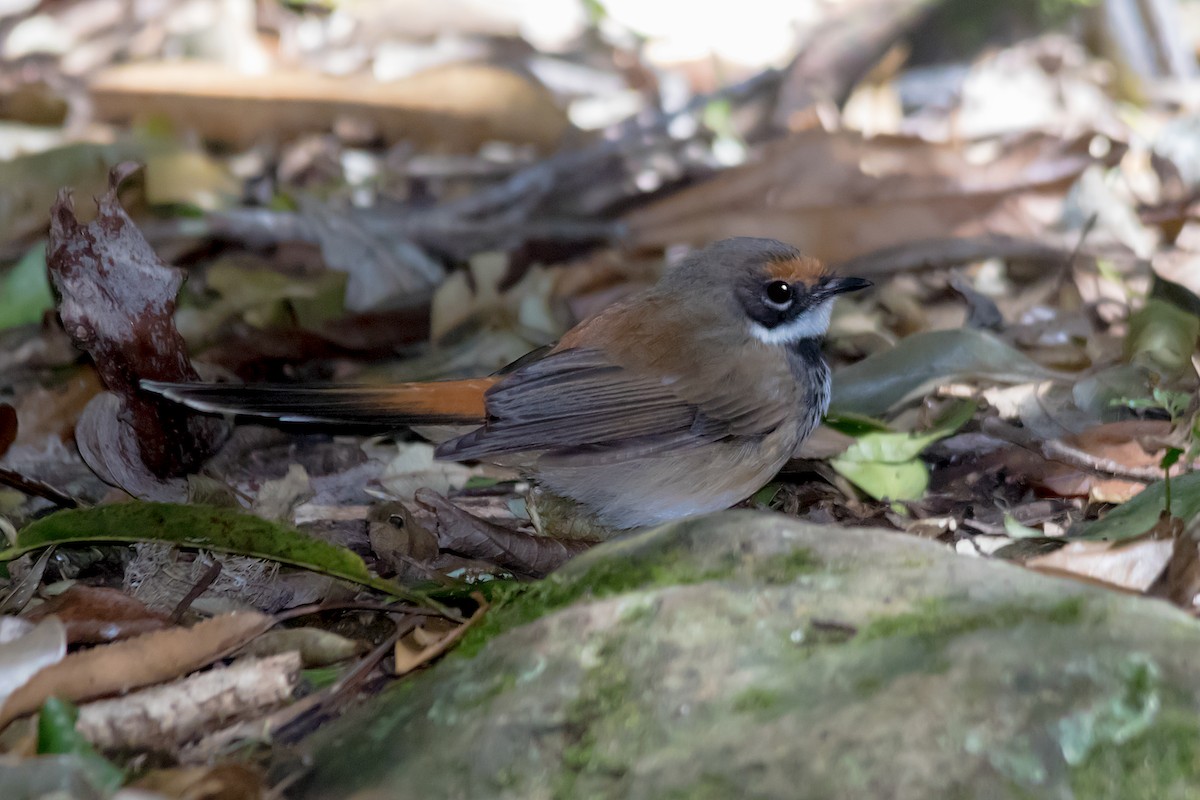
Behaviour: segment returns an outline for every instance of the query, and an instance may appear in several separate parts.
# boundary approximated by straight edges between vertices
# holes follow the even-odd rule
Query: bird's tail
[[[398,384],[388,386],[293,384],[219,384],[142,381],[142,388],[199,411],[265,417],[289,423],[337,424],[394,427],[417,425],[435,425],[482,424],[486,417],[483,393],[499,379],[493,378]]]

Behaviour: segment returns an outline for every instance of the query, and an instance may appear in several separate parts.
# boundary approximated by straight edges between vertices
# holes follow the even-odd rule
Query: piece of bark
[[[126,429],[137,447],[139,464],[120,465],[135,469],[143,465],[151,477],[162,479],[182,474],[212,454],[224,437],[225,426],[217,419],[196,416],[173,404],[163,403],[139,390],[138,381],[143,378],[164,381],[192,381],[200,378],[189,362],[184,341],[174,326],[173,315],[183,272],[164,264],[154,253],[116,198],[119,185],[139,167],[125,162],[111,170],[108,191],[97,201],[99,212],[95,220],[85,226],[76,219],[69,190],[62,190],[52,210],[47,265],[58,299],[58,310],[64,327],[77,346],[90,354],[105,386],[121,401],[104,407],[102,420],[93,420],[101,431],[111,426]],[[88,461],[101,477],[118,478],[113,469]],[[102,453],[100,449],[91,452],[93,459]]]
[[[231,722],[254,718],[277,707],[291,698],[298,682],[302,664],[299,652],[292,651],[265,658],[244,658],[223,669],[215,669],[185,678],[167,685],[150,688],[119,698],[94,702],[80,707],[77,729],[90,743],[103,750],[152,750],[169,752]]]

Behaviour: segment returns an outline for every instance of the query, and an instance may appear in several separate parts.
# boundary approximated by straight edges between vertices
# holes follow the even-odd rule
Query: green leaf
[[[1069,533],[1070,538],[1119,541],[1139,536],[1149,531],[1157,524],[1166,504],[1166,481],[1159,481],[1149,485],[1128,502],[1110,512],[1103,518],[1095,521],[1076,524]],[[1186,522],[1200,515],[1200,471],[1171,478],[1172,513]]]
[[[964,401],[952,405],[935,424],[935,428],[924,434],[896,432],[873,432],[862,435],[842,454],[831,460],[833,468],[868,494],[877,499],[904,500],[915,500],[920,498],[928,487],[929,477],[928,468],[917,456],[932,443],[951,434],[969,420],[975,409],[974,402]]]
[[[63,510],[33,522],[20,531],[13,546],[0,551],[0,561],[10,561],[28,552],[54,544],[91,544],[105,542],[164,542],[187,547],[232,553],[276,561],[367,586],[418,602],[426,600],[393,583],[371,575],[362,559],[350,550],[308,536],[292,528],[232,509],[193,505],[129,502],[84,509]]]
[[[1051,379],[1062,376],[1041,366],[991,334],[972,329],[926,331],[903,339],[893,348],[841,369],[834,374],[830,413],[837,416],[852,414],[879,416],[904,401],[920,394],[932,386],[950,379],[981,377],[1004,383]]]
[[[49,283],[46,266],[46,242],[42,241],[30,249],[0,281],[0,330],[40,321],[44,312],[54,307],[54,301]]]
[[[856,437],[873,432],[884,432],[889,430],[888,424],[873,417],[850,413],[845,413],[838,415],[827,415],[824,421],[826,425],[841,433]]]
[[[916,459],[898,463],[859,461],[841,456],[831,462],[834,469],[875,499],[902,500],[916,500],[923,496],[929,484],[929,470],[923,462]]]
[[[76,755],[94,786],[108,793],[114,792],[124,784],[124,774],[122,770],[99,755],[85,738],[76,731],[78,712],[73,704],[55,697],[49,697],[39,712],[37,752],[42,755]]]

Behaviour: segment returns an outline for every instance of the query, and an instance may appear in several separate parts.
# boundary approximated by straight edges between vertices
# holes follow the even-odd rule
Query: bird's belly
[[[556,465],[538,470],[537,479],[549,490],[583,505],[602,525],[620,529],[641,527],[724,509],[750,496],[769,481],[785,463],[796,443],[797,436],[779,433],[752,443],[717,442],[661,454],[595,464]]]

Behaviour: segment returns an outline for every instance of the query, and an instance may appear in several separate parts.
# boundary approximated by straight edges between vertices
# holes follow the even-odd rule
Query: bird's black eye
[[[794,299],[794,289],[787,281],[775,280],[766,284],[765,289],[765,296],[768,302],[773,305],[781,308],[790,305]]]

